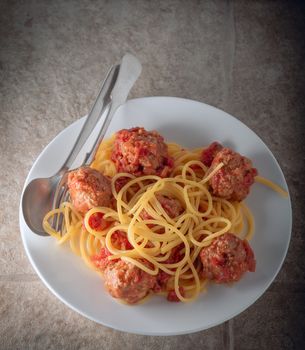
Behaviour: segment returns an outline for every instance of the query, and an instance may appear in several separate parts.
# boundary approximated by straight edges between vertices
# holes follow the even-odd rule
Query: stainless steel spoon
[[[94,158],[95,153],[100,142],[104,136],[114,114],[118,107],[125,102],[131,89],[141,72],[142,68],[141,64],[136,57],[130,54],[125,54],[120,65],[114,66],[109,72],[103,84],[102,88],[86,121],[77,139],[75,144],[63,166],[56,174],[48,178],[39,178],[32,180],[26,187],[21,198],[23,215],[26,223],[31,230],[35,233],[42,236],[49,235],[43,230],[42,223],[45,214],[53,208],[54,198],[56,191],[59,187],[63,186],[66,179],[65,175],[72,165],[82,147],[106,108],[109,107],[104,122],[91,150],[87,153],[82,165],[91,163]]]

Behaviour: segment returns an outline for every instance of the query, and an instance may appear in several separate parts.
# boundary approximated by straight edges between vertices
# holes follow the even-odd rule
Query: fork
[[[105,79],[101,89],[87,118],[85,123],[78,137],[74,146],[65,162],[59,171],[62,176],[59,181],[55,191],[52,207],[52,209],[60,208],[61,204],[69,200],[69,195],[67,183],[68,171],[72,169],[72,165],[88,137],[93,130],[102,114],[110,103],[110,94],[118,76],[119,66],[118,64],[110,69]],[[56,231],[62,231],[63,216],[59,214],[54,216],[51,227]]]
[[[68,190],[67,183],[68,171],[72,170],[72,165],[88,137],[96,125],[103,112],[108,108],[107,113],[100,130],[91,149],[87,152],[83,161],[78,167],[91,164],[100,143],[104,136],[117,108],[125,102],[130,90],[141,73],[142,67],[137,58],[130,54],[126,54],[122,59],[120,65],[114,66],[109,72],[97,99],[77,140],[66,161],[59,171],[53,176],[49,178],[41,178],[32,180],[26,187],[23,193],[22,200],[22,208],[24,219],[31,230],[38,235],[46,236],[42,226],[42,222],[46,213],[52,209],[60,208],[61,203],[68,198]],[[52,227],[58,231],[62,232],[63,221],[59,215],[52,223]]]
[[[129,92],[138,77],[138,74],[132,74],[131,66],[135,64],[134,57],[130,55],[125,55],[123,58],[119,68],[118,76],[116,78],[115,84],[111,92],[109,97],[111,101],[109,108],[100,131],[91,149],[87,154],[81,166],[90,165],[93,160],[99,145],[102,140],[117,109],[121,105],[126,101]],[[69,196],[67,181],[69,172],[65,172],[60,181],[57,187],[54,198],[53,209],[59,208],[62,203],[67,201]],[[63,215],[56,215],[52,225],[56,232],[62,232],[63,220]],[[93,108],[93,114],[95,108],[96,102]],[[137,64],[135,68],[139,68]],[[96,103],[99,99],[98,96]]]

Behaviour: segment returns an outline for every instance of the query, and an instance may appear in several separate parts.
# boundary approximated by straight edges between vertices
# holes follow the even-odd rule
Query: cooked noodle
[[[69,243],[73,252],[81,256],[87,266],[97,270],[91,258],[99,253],[102,247],[106,247],[112,255],[108,259],[115,259],[120,258],[135,265],[149,274],[156,275],[162,270],[171,276],[167,288],[174,288],[177,297],[184,302],[194,300],[207,283],[200,276],[201,261],[198,257],[202,248],[210,245],[213,240],[227,232],[232,232],[244,239],[251,240],[254,230],[254,221],[251,212],[243,202],[235,202],[213,196],[209,190],[208,181],[224,164],[220,163],[210,174],[208,169],[200,160],[201,149],[189,150],[183,149],[180,145],[173,143],[168,144],[169,155],[174,159],[174,166],[171,177],[163,178],[153,175],[137,177],[127,173],[117,173],[115,165],[111,160],[111,155],[114,137],[102,142],[91,167],[112,178],[112,191],[116,204],[115,209],[103,207],[96,207],[89,210],[83,218],[68,201],[63,203],[60,208],[49,212],[44,219],[43,224],[45,231],[56,238],[59,244]],[[178,199],[183,208],[182,214],[174,218],[170,217],[158,200],[156,194]],[[89,226],[89,218],[96,213],[103,213],[105,221],[109,221],[109,227],[102,231],[96,231]],[[125,233],[133,249],[122,250],[113,244],[112,235],[119,230]],[[64,216],[64,229],[62,233],[53,230],[50,223],[53,217],[59,213]],[[181,258],[178,262],[169,263],[168,259],[172,251],[178,247]],[[125,181],[125,185],[117,192],[116,183],[121,180]],[[143,210],[147,213],[149,218],[143,218]],[[180,290],[181,286],[185,292],[183,296]]]

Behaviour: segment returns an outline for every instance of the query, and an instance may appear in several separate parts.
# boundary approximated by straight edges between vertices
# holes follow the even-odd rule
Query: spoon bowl
[[[49,236],[44,230],[42,224],[43,218],[47,212],[51,210],[53,205],[56,189],[62,175],[56,175],[48,178],[38,178],[33,180],[29,183],[25,189],[22,200],[22,208],[25,220],[27,224],[31,229],[35,233],[42,236]]]

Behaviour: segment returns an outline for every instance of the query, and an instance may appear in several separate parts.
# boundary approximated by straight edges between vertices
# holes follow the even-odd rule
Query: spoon
[[[47,212],[55,208],[53,207],[56,190],[61,186],[64,186],[67,178],[66,173],[71,167],[79,152],[101,116],[108,106],[108,111],[100,131],[90,151],[86,153],[85,159],[81,165],[89,165],[93,159],[100,142],[103,138],[114,114],[119,106],[125,103],[130,90],[141,73],[142,67],[137,58],[130,54],[126,54],[122,59],[121,63],[111,68],[104,82],[99,94],[75,143],[67,159],[64,164],[57,173],[48,178],[37,178],[33,180],[25,187],[21,201],[22,210],[25,221],[29,228],[35,233],[42,236],[49,236],[44,230],[42,224],[43,219]]]

